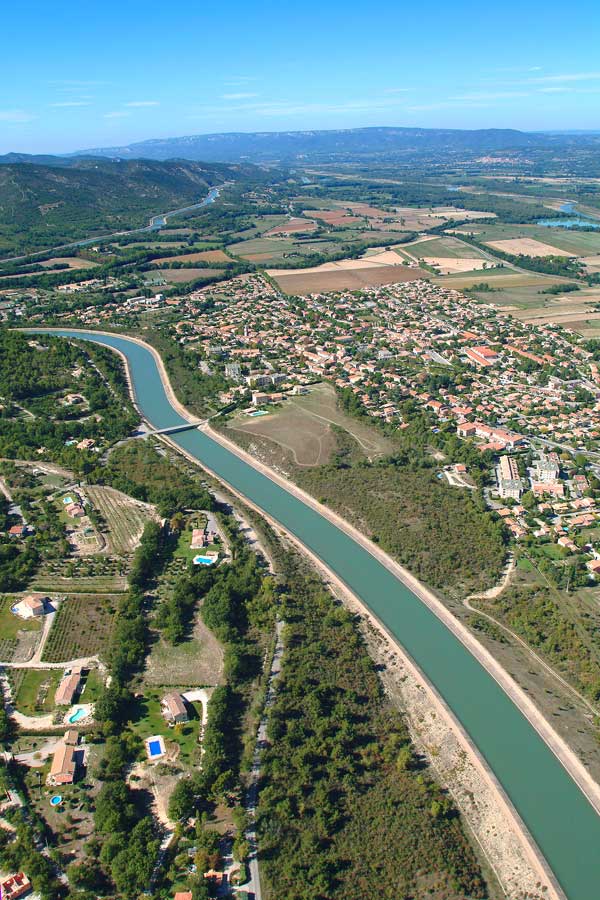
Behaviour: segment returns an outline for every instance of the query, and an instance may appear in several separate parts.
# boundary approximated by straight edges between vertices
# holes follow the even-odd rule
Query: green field
[[[538,285],[518,286],[502,288],[497,292],[468,292],[472,296],[481,302],[499,306],[514,306],[525,309],[547,306],[552,302],[556,306],[557,296],[543,294],[540,292],[553,284],[552,280],[548,279]],[[567,295],[576,301],[579,296],[578,292]],[[485,281],[486,277],[479,280]]]
[[[36,669],[19,670],[18,679],[18,687],[16,693],[16,708],[23,714],[33,716],[47,714],[53,711],[55,707],[54,700],[54,694],[62,675],[61,671],[57,669],[48,670]]]
[[[553,228],[536,225],[502,224],[484,225],[476,222],[473,226],[474,237],[477,241],[482,242],[505,240],[523,237],[534,239],[570,253],[580,256],[588,256],[600,254],[600,229],[595,232],[586,232],[560,228]],[[463,230],[467,230],[469,226],[465,226]],[[489,248],[493,252],[494,248]]]
[[[485,258],[485,253],[470,245],[451,236],[443,236],[429,241],[425,241],[403,245],[403,249],[416,256],[421,257],[446,258]]]
[[[41,628],[41,618],[23,619],[11,612],[11,607],[21,599],[19,596],[4,596],[0,598],[0,639],[15,639],[19,631],[39,631]]]

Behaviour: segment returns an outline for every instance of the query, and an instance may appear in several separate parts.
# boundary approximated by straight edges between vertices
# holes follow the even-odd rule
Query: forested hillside
[[[156,162],[146,160],[124,161],[86,159],[75,161],[67,167],[21,163],[0,166],[0,255],[9,255],[41,249],[87,237],[147,224],[150,216],[201,201],[211,187],[227,181],[261,181],[266,174],[253,166],[233,166],[180,161]]]

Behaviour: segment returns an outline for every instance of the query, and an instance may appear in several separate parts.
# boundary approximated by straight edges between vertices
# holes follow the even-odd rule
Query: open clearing
[[[523,255],[531,257],[562,256],[568,257],[573,255],[573,254],[559,248],[528,237],[494,241],[486,241],[487,245],[502,252],[515,255]]]
[[[177,686],[181,685],[200,686],[215,686],[221,682],[223,672],[224,652],[223,648],[214,635],[203,623],[199,612],[197,612],[191,636],[176,646],[172,646],[155,633],[153,635],[154,642],[147,658],[144,680],[147,685],[158,686]]]
[[[109,534],[105,534],[108,552],[120,556],[126,555],[134,551],[138,544],[144,527],[148,520],[157,517],[153,507],[136,500],[110,487],[88,486],[85,491],[93,505],[99,512],[107,524]]]
[[[66,265],[71,269],[82,269],[93,268],[97,266],[97,263],[83,258],[75,257],[56,257],[40,262],[40,265],[45,268],[49,268],[55,265]]]
[[[152,263],[158,265],[179,262],[189,263],[198,262],[231,262],[231,258],[222,250],[218,249],[216,250],[205,250],[174,256],[164,257],[152,260]]]
[[[337,440],[331,426],[336,425],[347,431],[356,442],[364,455],[372,459],[391,452],[394,446],[373,427],[358,422],[338,408],[335,391],[331,385],[325,382],[311,386],[310,393],[292,397],[282,406],[266,416],[253,419],[245,415],[238,415],[229,422],[226,429],[228,433],[235,432],[244,435],[243,445],[247,447],[249,438],[256,438],[268,454],[273,465],[278,466],[288,460],[299,467],[311,467],[326,464],[338,448]],[[276,453],[272,454],[277,447],[283,452],[284,460]],[[269,448],[264,445],[263,441],[276,446]]]

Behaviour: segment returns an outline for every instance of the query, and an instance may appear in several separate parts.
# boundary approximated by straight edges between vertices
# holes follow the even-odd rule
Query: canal
[[[430,680],[466,730],[510,798],[554,872],[569,900],[592,900],[600,895],[600,817],[546,743],[489,673],[417,596],[351,537],[306,504],[203,433],[193,430],[171,435],[173,441],[292,532],[347,584],[386,626]],[[98,341],[126,355],[137,403],[144,417],[158,429],[185,423],[167,398],[155,359],[148,349],[123,337],[60,330],[61,336]]]

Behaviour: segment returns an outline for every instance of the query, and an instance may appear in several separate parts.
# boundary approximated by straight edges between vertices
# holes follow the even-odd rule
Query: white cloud
[[[529,92],[519,91],[491,91],[489,92],[473,92],[468,94],[453,96],[447,99],[452,102],[456,101],[460,102],[465,101],[488,101],[506,99],[510,99],[530,96]]]
[[[86,100],[74,100],[72,101],[67,101],[51,103],[49,107],[58,108],[81,107],[89,106],[90,102]]]
[[[230,93],[222,95],[221,99],[229,101],[248,99],[257,98],[259,95],[255,93],[249,93],[241,92],[239,93]]]
[[[123,118],[132,115],[128,112],[124,111],[112,111],[104,114],[104,118],[110,119]]]
[[[33,121],[37,117],[23,110],[17,109],[10,109],[8,110],[0,110],[0,121],[4,122],[21,124]]]
[[[530,83],[541,84],[549,83],[572,82],[576,82],[596,80],[600,80],[600,72],[595,72],[573,73],[568,73],[553,75],[540,76],[529,79]]]
[[[141,101],[131,101],[124,104],[124,106],[131,108],[140,108],[155,107],[160,105],[159,101],[153,100],[145,100]]]

